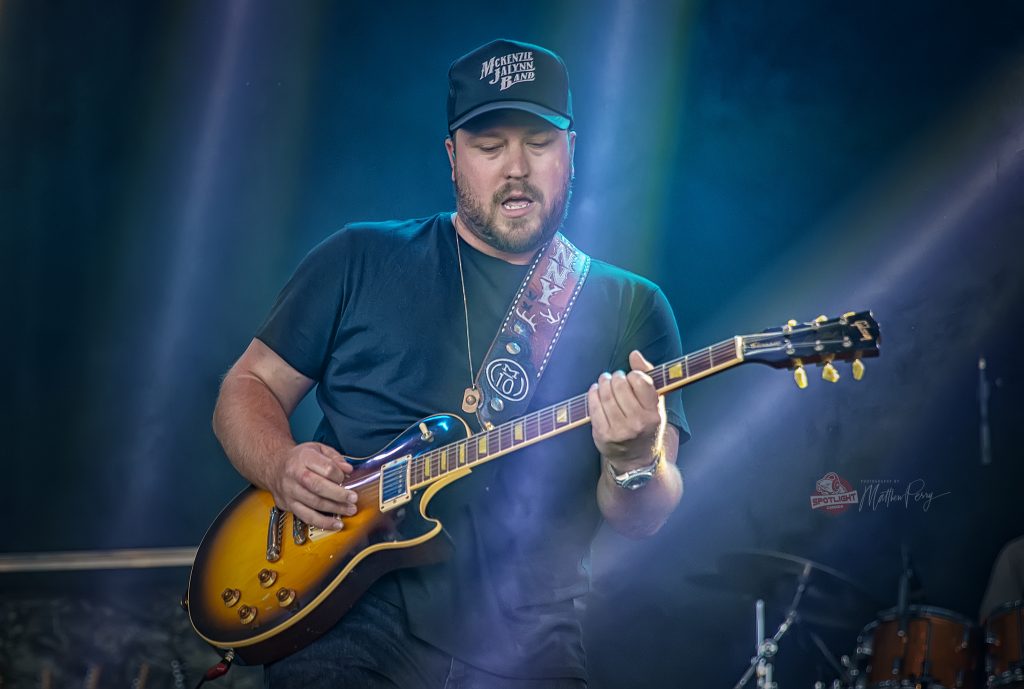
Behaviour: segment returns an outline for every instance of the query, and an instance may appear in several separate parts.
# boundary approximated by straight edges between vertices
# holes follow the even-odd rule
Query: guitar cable
[[[208,669],[198,683],[195,689],[199,689],[205,682],[218,679],[223,676],[228,672],[235,657],[234,650],[228,650],[224,655],[222,661]]]

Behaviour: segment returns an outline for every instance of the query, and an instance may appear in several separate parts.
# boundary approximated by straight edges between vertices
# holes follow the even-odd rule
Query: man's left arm
[[[594,442],[601,455],[602,472],[597,488],[598,505],[603,515],[615,530],[629,537],[640,538],[654,534],[665,522],[680,500],[683,490],[683,482],[676,465],[680,434],[675,426],[666,423],[664,403],[647,372],[654,367],[636,350],[629,355],[631,371],[602,375],[588,393]],[[649,467],[658,460],[649,481],[635,490],[620,486],[613,477]]]

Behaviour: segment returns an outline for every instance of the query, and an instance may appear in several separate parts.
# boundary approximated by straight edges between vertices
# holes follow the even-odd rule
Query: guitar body
[[[412,500],[382,512],[380,505],[380,468],[397,459],[418,455],[468,437],[470,430],[462,419],[453,415],[434,415],[407,429],[380,452],[365,458],[346,458],[355,468],[344,484],[359,494],[357,514],[342,518],[345,528],[334,533],[300,525],[300,543],[295,539],[293,515],[280,512],[276,523],[271,523],[274,502],[270,492],[252,487],[245,489],[225,507],[202,539],[190,577],[186,603],[192,626],[203,639],[220,649],[232,649],[245,663],[262,664],[281,658],[306,645],[332,627],[376,580],[389,571],[439,562],[451,553],[451,545],[442,532],[442,525],[425,512],[430,499],[441,487],[470,473],[468,466],[414,494]],[[270,540],[277,535],[278,559],[269,561]]]

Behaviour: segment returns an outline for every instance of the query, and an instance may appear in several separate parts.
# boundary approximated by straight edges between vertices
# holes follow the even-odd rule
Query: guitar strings
[[[558,430],[566,425],[577,422],[589,416],[587,394],[582,394],[560,403],[536,411],[488,430],[426,452],[411,459],[410,471],[415,471],[414,477],[423,477],[422,480],[412,480],[413,487],[437,478],[456,469],[475,464],[484,459],[490,458]],[[727,360],[734,360],[735,340],[732,338],[656,367],[647,373],[663,388],[668,369],[674,365],[685,362],[687,370],[700,373],[712,367],[714,359],[729,355]],[[461,465],[457,460],[454,467],[449,461],[448,468],[441,470],[440,465],[441,457],[460,445],[465,448],[464,461]],[[488,450],[482,457],[476,450],[473,443],[485,437]],[[512,436],[514,425],[523,424],[523,438],[517,441]],[[558,410],[563,407],[567,409],[567,420],[560,425],[555,416]],[[686,378],[694,374],[688,373]]]
[[[410,459],[410,489],[458,469],[470,466],[552,433],[567,425],[589,417],[587,394],[582,394],[548,407],[533,412],[490,429],[433,449]],[[736,360],[734,337],[657,366],[648,372],[659,389],[664,388],[670,367],[681,364],[684,368],[683,382],[716,366]],[[783,333],[776,331],[740,336],[744,342],[758,342],[780,337]],[[405,480],[405,471],[399,471],[385,477],[385,488],[393,488]],[[555,416],[560,408],[566,408],[566,421],[559,423]],[[486,438],[486,452],[478,453],[476,443]],[[827,339],[820,342],[827,346],[841,344],[843,340]],[[522,438],[517,440],[513,435],[514,427],[521,424]],[[799,334],[813,330],[809,326],[793,332]],[[447,457],[446,469],[441,469],[441,459]],[[462,453],[457,451],[461,445]]]

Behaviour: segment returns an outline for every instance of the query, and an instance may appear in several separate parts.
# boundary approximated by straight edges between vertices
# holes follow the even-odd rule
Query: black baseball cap
[[[562,59],[555,53],[537,45],[499,38],[482,46],[454,61],[449,70],[449,89],[447,109],[449,133],[454,131],[476,116],[499,109],[518,109],[541,117],[556,127],[565,130],[572,126],[572,106],[567,69]]]

